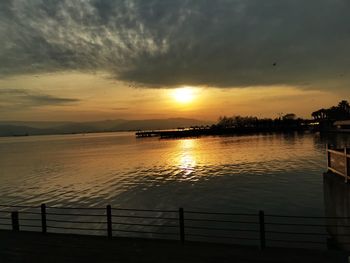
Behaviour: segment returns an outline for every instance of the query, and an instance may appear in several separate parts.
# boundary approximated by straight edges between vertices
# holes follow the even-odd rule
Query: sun
[[[195,97],[195,93],[193,88],[189,87],[181,87],[183,88],[178,88],[173,91],[172,93],[172,97],[179,103],[185,104],[193,101]]]

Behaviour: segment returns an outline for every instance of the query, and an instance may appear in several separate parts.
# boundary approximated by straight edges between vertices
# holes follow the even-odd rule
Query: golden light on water
[[[182,140],[180,143],[181,154],[178,159],[178,166],[180,170],[181,171],[182,171],[184,176],[188,176],[192,174],[195,170],[195,168],[197,164],[194,151],[194,144],[195,144],[194,140],[190,139],[191,140]]]
[[[183,174],[187,176],[193,173],[195,171],[196,161],[192,155],[188,153],[187,153],[180,157],[179,164],[179,169],[185,173]]]
[[[172,96],[176,102],[183,104],[186,104],[192,102],[195,98],[196,97],[195,90],[191,87],[186,86],[186,87],[179,88],[172,91]]]

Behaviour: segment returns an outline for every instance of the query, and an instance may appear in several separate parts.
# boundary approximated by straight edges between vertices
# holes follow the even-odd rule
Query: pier
[[[349,181],[350,177],[350,149],[346,147],[342,149],[332,147],[328,145],[327,146],[327,163],[328,171],[330,171],[334,173],[343,177],[344,177],[344,181],[347,183]]]
[[[306,125],[298,127],[252,127],[235,127],[225,128],[204,126],[202,127],[195,127],[183,129],[171,130],[161,130],[143,131],[139,131],[134,134],[138,138],[154,137],[167,138],[181,138],[192,137],[209,136],[232,135],[240,135],[262,133],[284,132],[288,133],[293,132],[300,132],[311,131],[310,125]]]
[[[205,135],[214,135],[213,131],[211,129],[207,128],[194,128],[192,129],[186,129],[170,130],[150,131],[140,131],[135,134],[137,138],[155,137],[166,138],[174,138],[193,137],[197,137]]]

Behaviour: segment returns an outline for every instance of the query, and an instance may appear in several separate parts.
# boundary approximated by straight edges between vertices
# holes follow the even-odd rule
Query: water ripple
[[[237,209],[256,210],[265,208],[271,211],[287,212],[299,210],[303,212],[311,206],[321,213],[323,206],[322,180],[320,176],[325,169],[324,142],[313,135],[268,135],[221,137],[208,137],[196,139],[170,140],[160,140],[156,139],[136,140],[131,133],[113,133],[107,134],[60,136],[40,136],[16,139],[10,138],[0,140],[0,203],[13,203],[35,205],[44,202],[55,205],[65,205],[104,206],[108,203],[125,207],[164,208],[184,206],[190,208],[199,208],[211,210],[224,210]]]

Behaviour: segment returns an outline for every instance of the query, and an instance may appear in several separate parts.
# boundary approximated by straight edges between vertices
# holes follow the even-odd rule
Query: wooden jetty
[[[194,137],[198,137],[204,135],[209,135],[212,133],[210,128],[194,128],[192,129],[183,129],[173,130],[145,131],[139,131],[135,134],[137,138],[155,137],[166,138],[173,138]]]
[[[327,165],[328,171],[332,172],[339,175],[343,177],[346,183],[349,181],[350,177],[350,149],[346,147],[342,149],[337,148],[333,148],[328,145],[327,146]]]
[[[248,134],[264,133],[281,132],[303,132],[309,130],[309,126],[306,125],[301,127],[292,127],[288,128],[282,127],[276,127],[272,128],[266,127],[233,127],[225,128],[204,126],[187,128],[183,129],[165,130],[140,131],[135,134],[137,138],[153,137],[168,138],[183,138],[190,137],[213,136],[229,135]]]

